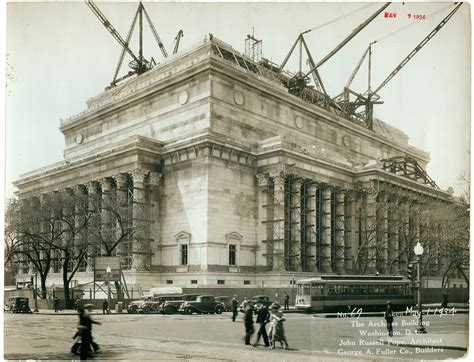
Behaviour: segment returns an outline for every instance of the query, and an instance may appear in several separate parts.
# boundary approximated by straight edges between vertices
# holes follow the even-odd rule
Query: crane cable
[[[353,11],[346,14],[333,19],[328,21],[329,22],[324,23],[312,28],[302,32],[301,34],[305,34],[310,32],[316,30],[320,29],[326,26],[336,22],[347,17],[365,9],[370,7],[374,5],[374,3],[371,3]]]
[[[370,43],[373,44],[378,43],[404,30],[405,30],[410,27],[422,23],[420,22],[413,22],[403,26],[396,30],[386,35],[385,35],[378,39]],[[426,18],[432,17],[433,16],[439,13],[444,11],[450,7],[454,4],[450,4],[446,6],[427,15],[426,14]]]

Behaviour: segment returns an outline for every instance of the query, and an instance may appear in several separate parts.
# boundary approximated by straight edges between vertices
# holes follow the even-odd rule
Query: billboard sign
[[[110,256],[106,257],[96,257],[94,267],[94,277],[95,281],[107,281],[110,277],[110,281],[120,281],[121,277],[121,272],[120,257]],[[108,266],[110,269],[110,275],[107,274],[107,270]]]

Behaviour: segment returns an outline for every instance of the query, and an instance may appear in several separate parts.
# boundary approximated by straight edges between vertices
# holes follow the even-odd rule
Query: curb
[[[467,347],[449,346],[438,345],[434,346],[432,345],[412,344],[408,343],[391,341],[382,339],[377,340],[383,344],[397,346],[410,347],[415,348],[413,347],[424,348],[430,347],[435,348],[439,348],[453,350],[467,351]]]

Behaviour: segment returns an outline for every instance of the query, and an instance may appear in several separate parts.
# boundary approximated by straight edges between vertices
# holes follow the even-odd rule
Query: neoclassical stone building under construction
[[[412,260],[413,245],[422,238],[424,231],[433,221],[423,217],[422,208],[427,201],[444,202],[450,195],[439,189],[424,171],[429,160],[428,153],[408,145],[408,135],[378,120],[370,130],[308,100],[292,95],[279,79],[275,79],[271,65],[255,62],[218,39],[210,37],[187,52],[179,53],[147,72],[122,83],[87,101],[87,110],[61,122],[60,129],[65,138],[64,160],[24,175],[15,183],[20,198],[55,192],[81,193],[93,200],[114,197],[129,208],[129,222],[138,227],[136,233],[116,248],[114,254],[121,256],[123,268],[128,284],[147,288],[164,284],[181,286],[246,285],[287,285],[295,278],[323,273],[404,273],[408,261]],[[75,278],[79,284],[90,282],[92,259],[102,251],[93,250]],[[442,269],[444,261],[441,256],[430,261],[433,276]],[[59,266],[50,275],[51,283],[60,281]]]

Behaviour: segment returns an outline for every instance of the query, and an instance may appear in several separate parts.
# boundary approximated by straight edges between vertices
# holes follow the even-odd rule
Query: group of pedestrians
[[[289,346],[285,335],[283,323],[285,319],[278,303],[274,303],[268,308],[264,303],[258,303],[255,307],[253,301],[248,301],[244,306],[245,343],[247,345],[253,345],[255,348],[262,337],[266,348],[273,349],[276,347],[274,343],[279,342],[284,349],[288,349]],[[256,323],[259,325],[256,338],[253,344],[250,342],[255,331],[254,326],[254,315],[256,315]],[[233,311],[233,321],[235,321],[236,311],[237,313],[236,307],[234,310],[234,300],[236,305],[238,304],[234,296],[232,305]],[[269,325],[269,329],[267,333],[267,325]]]

